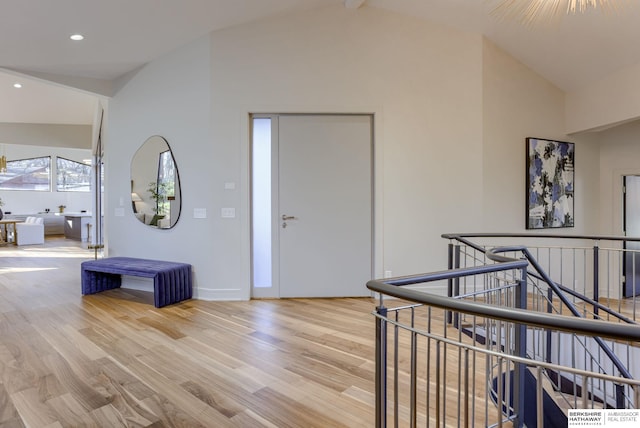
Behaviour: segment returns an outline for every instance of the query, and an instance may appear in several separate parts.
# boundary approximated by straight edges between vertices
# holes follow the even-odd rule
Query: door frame
[[[377,137],[380,133],[380,124],[378,119],[383,115],[378,108],[369,111],[360,109],[346,110],[335,112],[321,112],[311,110],[302,112],[288,112],[288,109],[275,109],[271,110],[259,109],[253,110],[249,109],[241,111],[246,124],[246,133],[243,137],[243,145],[242,156],[245,161],[243,165],[243,175],[246,179],[242,189],[245,195],[243,210],[247,215],[244,224],[244,235],[242,252],[244,264],[248,273],[246,280],[247,299],[254,298],[275,298],[272,296],[265,296],[255,292],[253,287],[252,232],[252,160],[252,118],[261,117],[270,118],[282,116],[369,116],[371,120],[371,211],[371,269],[372,278],[382,278],[383,260],[382,239],[378,239],[382,234],[382,191],[381,178],[382,140]],[[275,230],[279,223],[278,218],[277,183],[272,182],[272,221]],[[278,256],[278,239],[276,235],[272,239],[272,262],[276,267],[279,263]],[[279,298],[279,279],[277,271],[272,273],[274,283],[270,289],[277,289],[277,298]],[[272,145],[272,167],[277,166],[277,156],[273,156],[274,147]],[[281,113],[272,113],[279,110]]]
[[[603,176],[601,185],[609,189],[609,199],[604,201],[607,205],[611,207],[611,220],[604,226],[608,227],[609,233],[615,236],[624,236],[624,200],[625,196],[623,193],[624,177],[630,175],[640,175],[640,170],[636,167],[630,168],[613,168],[610,173]],[[623,292],[622,277],[625,270],[621,269],[617,283],[619,284],[618,292],[621,296]]]
[[[630,284],[628,272],[629,257],[626,252],[622,258],[623,276],[621,295],[624,298],[629,297],[633,297],[638,295],[637,291],[640,285],[635,283],[635,281],[640,273],[636,273],[636,278],[633,279],[632,284]],[[640,178],[640,174],[624,174],[622,177],[622,228],[623,236],[628,236],[627,233],[627,181],[628,177],[636,177]],[[623,249],[628,249],[626,240],[623,245]],[[636,290],[632,289],[634,284]],[[636,262],[635,257],[631,256]]]
[[[272,179],[279,169],[279,151],[278,144],[273,144],[279,140],[279,125],[278,120],[279,114],[271,113],[262,113],[260,114],[251,114],[249,118],[249,126],[253,131],[253,119],[258,118],[267,118],[271,120],[271,229],[272,233],[271,238],[271,254],[272,258],[271,263],[272,274],[271,276],[272,286],[267,289],[256,289],[253,285],[253,256],[251,256],[250,271],[250,282],[249,287],[252,298],[279,298],[280,296],[279,266],[279,234],[273,232],[277,230],[279,206],[279,181]],[[253,255],[253,204],[250,202],[248,213],[251,225],[250,241],[251,255]],[[250,183],[252,183],[253,178],[252,153],[253,133],[250,132],[249,152],[250,172]],[[253,191],[250,184],[249,195],[250,201],[253,201]]]

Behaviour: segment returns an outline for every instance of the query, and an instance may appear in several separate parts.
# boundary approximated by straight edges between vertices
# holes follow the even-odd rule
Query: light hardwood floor
[[[371,314],[376,303],[371,299],[319,299],[257,300],[246,302],[209,302],[192,300],[160,309],[154,308],[152,294],[127,290],[115,290],[82,297],[80,291],[80,263],[93,255],[74,241],[54,239],[43,245],[0,248],[0,427],[78,427],[82,426],[189,427],[368,427],[374,425],[374,319]]]

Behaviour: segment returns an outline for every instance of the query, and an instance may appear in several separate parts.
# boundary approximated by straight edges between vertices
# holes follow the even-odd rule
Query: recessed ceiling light
[[[80,34],[74,34],[70,36],[70,39],[76,41],[80,41],[84,39],[84,36]]]
[[[22,88],[22,84],[20,83],[14,83],[13,86],[15,88]]]

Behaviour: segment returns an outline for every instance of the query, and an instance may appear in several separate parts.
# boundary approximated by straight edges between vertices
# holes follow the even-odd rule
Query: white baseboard
[[[241,298],[241,289],[212,289],[194,288],[193,293],[193,298],[195,299],[209,301],[239,301],[246,300]]]
[[[193,299],[209,301],[238,301],[245,300],[240,297],[241,293],[241,289],[206,289],[193,287]],[[141,291],[154,292],[153,279],[149,278],[132,277],[128,276],[122,276],[122,281],[121,288]]]

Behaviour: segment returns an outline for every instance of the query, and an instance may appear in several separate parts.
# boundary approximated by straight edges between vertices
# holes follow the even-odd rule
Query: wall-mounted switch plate
[[[224,218],[235,218],[235,208],[222,208],[221,211],[221,217]]]

